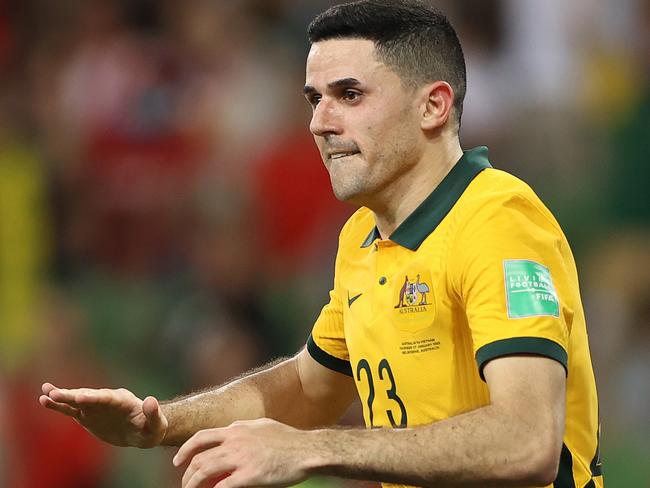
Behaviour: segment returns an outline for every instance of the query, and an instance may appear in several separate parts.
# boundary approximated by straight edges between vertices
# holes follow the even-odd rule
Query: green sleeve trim
[[[557,476],[553,483],[553,488],[577,488],[573,474],[573,456],[571,452],[563,442],[559,463]]]
[[[568,373],[568,356],[564,348],[554,341],[545,338],[535,337],[515,337],[496,341],[485,345],[478,349],[476,353],[476,359],[481,379],[485,381],[483,373],[484,366],[491,360],[496,358],[514,355],[525,354],[530,354],[548,357],[561,363]]]
[[[349,361],[344,360],[333,356],[324,351],[316,344],[311,335],[310,336],[307,343],[307,349],[311,356],[320,364],[330,369],[351,377],[353,377],[351,366]]]

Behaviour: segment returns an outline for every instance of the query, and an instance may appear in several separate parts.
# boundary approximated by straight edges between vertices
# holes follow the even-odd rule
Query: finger
[[[213,447],[217,446],[222,443],[225,438],[225,428],[216,428],[204,430],[198,432],[183,444],[173,459],[173,464],[177,467],[187,462],[200,452]]]
[[[166,432],[168,426],[168,422],[162,411],[162,410],[158,401],[155,397],[150,396],[145,398],[142,405],[142,409],[147,421],[149,430],[152,432]]]
[[[60,403],[64,403],[71,404],[76,403],[75,398],[80,389],[65,389],[55,388],[50,390],[47,396],[56,402]]]
[[[57,387],[50,383],[47,382],[42,385],[42,392],[44,395],[48,395],[52,390],[57,389]]]
[[[39,403],[44,407],[74,418],[78,418],[80,411],[76,408],[70,406],[64,403],[58,403],[54,401],[46,395],[39,396]]]
[[[218,480],[234,471],[235,467],[232,463],[225,460],[223,449],[217,447],[201,452],[191,459],[182,477],[182,487],[191,486],[196,487],[201,486],[212,487]]]
[[[145,416],[147,420],[152,427],[162,426],[162,422],[163,416],[159,403],[155,397],[149,396],[143,400],[142,409]]]
[[[182,488],[206,488],[210,486],[209,481],[213,478],[202,470],[198,470],[184,476],[182,483]]]
[[[81,388],[77,389],[55,389],[49,392],[49,397],[53,400],[60,403],[66,403],[76,408],[79,408],[95,404],[106,404],[111,402],[112,396],[109,390],[99,390],[87,388]]]
[[[224,479],[230,476],[232,472],[224,470],[222,463],[218,463],[213,461],[209,465],[204,466],[200,469],[195,470],[190,473],[186,472],[186,476],[183,477],[182,488],[210,488],[214,486]]]
[[[106,405],[121,406],[125,396],[120,390],[100,389],[94,389],[82,388],[77,391],[74,396],[74,401],[77,403],[90,406],[97,405]]]

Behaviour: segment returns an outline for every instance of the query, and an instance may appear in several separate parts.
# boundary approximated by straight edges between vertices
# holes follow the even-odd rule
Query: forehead
[[[363,39],[332,39],[312,44],[306,63],[306,84],[315,86],[321,83],[327,83],[335,79],[354,78],[364,81],[368,81],[389,71],[385,65],[376,59],[374,41]]]

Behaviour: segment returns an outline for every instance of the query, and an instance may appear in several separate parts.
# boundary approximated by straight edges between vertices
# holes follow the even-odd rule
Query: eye
[[[309,104],[313,107],[316,107],[322,98],[321,95],[313,94],[315,95],[310,96],[308,99]]]
[[[360,98],[361,94],[354,90],[348,89],[343,92],[343,96],[342,98],[347,101],[355,101]]]

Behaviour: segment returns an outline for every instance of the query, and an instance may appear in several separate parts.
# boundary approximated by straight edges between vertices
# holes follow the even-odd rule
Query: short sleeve
[[[341,296],[339,283],[340,263],[342,256],[341,243],[345,229],[344,227],[339,240],[339,248],[336,259],[334,282],[334,287],[330,292],[330,300],[323,308],[313,327],[311,334],[307,342],[307,350],[315,360],[324,366],[335,371],[352,376],[352,372],[349,359],[349,355],[345,338],[343,315],[343,303]]]
[[[572,259],[562,232],[548,210],[539,202],[532,201],[527,195],[514,194],[486,200],[469,215],[457,237],[451,262],[453,286],[464,307],[471,334],[474,352],[480,376],[484,379],[483,368],[490,360],[500,357],[523,354],[546,356],[560,362],[567,370],[569,332],[573,314],[572,299],[573,291],[567,259]]]

